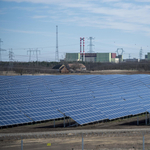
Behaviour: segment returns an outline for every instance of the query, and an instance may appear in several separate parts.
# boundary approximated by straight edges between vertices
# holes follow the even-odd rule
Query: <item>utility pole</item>
[[[89,37],[88,40],[90,40],[90,44],[88,45],[89,47],[89,53],[93,53],[92,47],[95,46],[91,43],[93,42],[91,41],[95,39],[93,37]]]
[[[55,57],[55,61],[58,61],[59,63],[59,57],[58,44],[58,26],[56,26],[56,46]]]
[[[0,63],[2,61],[2,57],[1,52],[3,51],[7,51],[2,49],[1,48],[1,43],[3,42],[0,38]]]
[[[14,54],[12,48],[9,50],[9,66],[12,70],[13,64],[13,62],[14,58],[13,60]]]
[[[139,53],[139,59],[141,60],[142,59],[143,51],[142,46]]]

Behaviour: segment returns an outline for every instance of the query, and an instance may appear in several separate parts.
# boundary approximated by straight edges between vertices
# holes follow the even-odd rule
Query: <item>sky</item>
[[[2,61],[9,61],[9,51],[13,50],[13,61],[30,61],[36,61],[37,59],[35,51],[31,53],[31,59],[30,56],[30,50],[37,50],[38,57],[38,61],[55,61],[56,41],[56,25],[58,25],[58,43],[59,59],[63,59],[65,57],[65,53],[80,53],[80,37],[85,37],[85,52],[89,52],[89,37],[93,37],[93,51],[97,53],[106,53],[108,52],[115,53],[118,48],[124,48],[123,58],[139,58],[139,52],[142,47],[143,59],[145,54],[150,51],[150,0],[0,0],[0,38],[2,42],[1,45],[1,49],[7,51],[1,51],[1,57]]]

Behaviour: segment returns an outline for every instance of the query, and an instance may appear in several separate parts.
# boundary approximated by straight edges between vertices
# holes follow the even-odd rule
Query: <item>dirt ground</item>
[[[143,136],[131,136],[133,135],[127,136],[116,135],[112,136],[103,136],[105,137],[99,136],[89,136],[91,135],[83,137],[84,146],[84,150],[105,150],[112,149],[117,150],[115,149],[122,150],[128,149],[131,150],[141,150],[143,147]],[[82,137],[76,136],[70,138],[66,137],[49,138],[31,139],[23,139],[23,149],[26,150],[81,150],[82,148]],[[11,141],[0,142],[0,144],[1,150],[20,150],[21,148],[21,140],[9,140]],[[145,150],[148,149],[150,149],[150,135],[146,135],[144,136],[145,140]],[[47,143],[51,143],[51,146],[47,146]]]
[[[142,70],[144,71],[130,70],[94,70],[96,71],[91,71],[88,73],[73,73],[63,74],[59,73],[59,74],[58,73],[56,74],[52,73],[54,74],[45,74],[41,73],[29,74],[24,74],[22,75],[86,75],[90,74],[88,75],[93,74],[105,75],[114,74],[124,74],[128,75],[137,74],[150,74],[150,71],[146,71]],[[14,76],[17,75],[21,75],[18,73],[13,72],[15,71],[0,71],[0,75],[8,75],[6,76],[10,75]]]
[[[90,74],[100,74],[104,75],[115,74],[124,74],[128,75],[137,74],[150,74],[150,71],[144,71],[130,70],[99,70],[97,71],[90,71]]]
[[[140,117],[139,115],[139,124],[137,127],[137,117],[134,117],[122,119],[106,122],[97,123],[81,126],[75,127],[65,127],[67,128],[62,127],[63,125],[63,120],[60,120],[56,121],[56,128],[53,128],[53,121],[52,121],[30,125],[25,125],[0,129],[0,134],[5,133],[27,133],[49,131],[64,131],[81,130],[81,131],[85,129],[87,130],[96,129],[101,129],[99,130],[108,129],[137,129],[149,128],[149,125],[146,125],[145,124],[145,115],[141,115]],[[119,133],[97,134],[85,134],[83,135],[84,145],[84,150],[106,150],[110,149],[114,150],[123,150],[127,149],[132,150],[141,150],[143,147],[143,135],[138,133],[125,133],[121,132]],[[51,137],[44,137],[46,136],[36,137],[24,138],[23,141],[23,149],[26,150],[49,150],[47,149],[56,150],[81,150],[82,148],[82,136],[81,134],[77,135],[67,134],[69,135],[62,135]],[[18,139],[14,137],[13,138],[5,139],[0,139],[0,150],[20,150],[21,148],[21,139]],[[145,141],[145,149],[150,149],[150,131],[149,133],[144,135]],[[47,146],[47,143],[51,143],[51,146]],[[67,120],[66,122],[66,126],[67,126]],[[149,120],[148,119],[148,124],[149,124]],[[73,120],[72,123],[74,123]]]

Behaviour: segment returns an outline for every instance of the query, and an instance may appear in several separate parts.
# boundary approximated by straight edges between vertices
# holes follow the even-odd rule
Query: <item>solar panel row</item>
[[[150,91],[150,75],[81,75],[63,75],[61,76],[0,76],[0,113],[2,114],[0,117],[0,126],[10,125],[24,123],[61,118],[65,116],[70,117],[75,120],[79,124],[84,124],[88,123],[102,120],[107,119],[114,119],[126,116],[131,115],[139,114],[150,110],[150,101],[149,97]]]

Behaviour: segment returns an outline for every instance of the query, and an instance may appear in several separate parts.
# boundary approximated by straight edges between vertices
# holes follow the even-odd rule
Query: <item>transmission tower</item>
[[[142,46],[139,53],[139,59],[141,60],[142,59],[143,51]]]
[[[28,49],[27,54],[29,54],[29,62],[31,62],[31,53],[33,53],[33,50],[29,50]]]
[[[120,55],[124,55],[122,54],[126,51],[123,50],[123,48],[117,48],[116,53],[117,51],[118,56]]]
[[[55,61],[58,61],[59,63],[59,57],[58,44],[58,26],[56,26],[56,46],[55,57]]]
[[[92,47],[95,45],[92,44],[92,40],[94,40],[94,38],[93,37],[89,37],[88,40],[90,40],[90,44],[88,45],[89,47],[89,53],[93,53],[94,51],[93,52]]]
[[[1,43],[3,42],[0,38],[0,63],[2,61],[2,57],[1,53],[2,51],[6,51],[7,50],[1,49]]]
[[[9,66],[12,70],[13,64],[13,59],[14,61],[13,57],[14,59],[14,54],[12,48],[9,50]]]
[[[129,58],[130,60],[131,56],[129,53]]]
[[[27,54],[29,54],[29,62],[31,62],[31,56],[35,54],[33,53],[36,53],[36,60],[38,65],[38,54],[40,54],[40,50],[36,49],[37,50],[31,50],[31,49],[27,51]]]
[[[33,50],[37,53],[36,54],[37,65],[38,67],[38,54],[40,54],[40,50],[36,49],[37,50]]]
[[[36,53],[36,59],[38,63],[38,54],[40,54],[40,50],[37,49],[33,51],[37,52]]]

